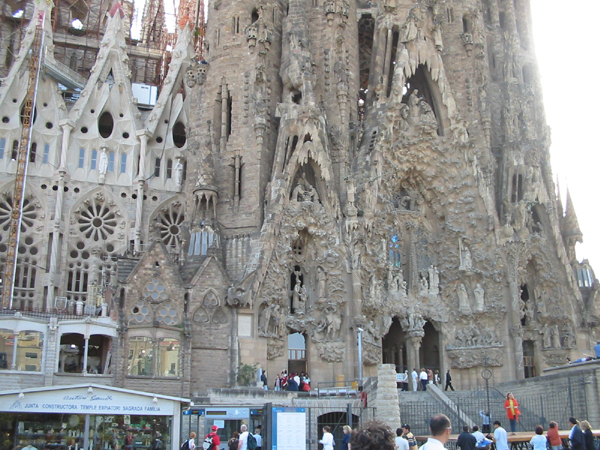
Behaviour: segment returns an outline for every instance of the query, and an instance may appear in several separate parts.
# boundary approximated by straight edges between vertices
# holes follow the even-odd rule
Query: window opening
[[[178,148],[182,148],[185,144],[187,139],[185,126],[182,122],[178,122],[173,126],[172,133],[174,145]]]
[[[78,168],[82,168],[84,167],[85,155],[85,150],[84,148],[80,148],[79,155],[78,164]]]
[[[535,345],[534,341],[528,340],[523,341],[523,356],[524,378],[531,378],[536,376],[535,359]]]
[[[36,159],[37,147],[37,142],[36,144],[35,142],[31,144],[29,159],[30,162],[35,163]]]
[[[114,151],[110,151],[108,155],[108,162],[107,171],[110,172],[114,172],[115,160],[115,153]]]
[[[122,154],[121,155],[121,164],[120,171],[122,173],[126,173],[127,171],[127,155],[128,154],[124,153]]]
[[[166,177],[167,179],[171,179],[172,177],[172,169],[173,163],[172,159],[167,159],[166,173]]]
[[[399,32],[395,26],[392,35],[392,44],[390,56],[388,77],[387,82],[387,96],[389,97],[391,93],[394,71],[396,63],[396,57],[398,48],[399,36]]]
[[[2,159],[4,158],[4,154],[6,145],[6,139],[2,138],[1,140],[0,138],[0,159]]]
[[[95,170],[97,166],[97,150],[93,149],[95,150],[92,150],[91,159],[90,169],[93,170]]]
[[[99,133],[104,139],[109,138],[112,134],[114,126],[114,121],[112,116],[110,112],[106,111],[99,117],[98,122],[98,127]]]
[[[16,160],[18,156],[18,152],[19,144],[18,140],[14,140],[13,143],[11,155],[11,158],[12,160]]]
[[[160,158],[156,158],[155,161],[154,176],[156,177],[160,177],[161,160]]]
[[[360,83],[360,90],[368,90],[371,62],[371,57],[373,45],[375,24],[374,18],[370,15],[363,15],[359,21],[358,26],[359,61]]]

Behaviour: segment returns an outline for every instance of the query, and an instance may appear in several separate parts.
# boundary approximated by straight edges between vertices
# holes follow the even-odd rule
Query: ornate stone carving
[[[447,354],[450,359],[451,367],[457,369],[465,369],[474,367],[483,366],[487,363],[488,366],[499,367],[504,365],[504,351],[499,348],[489,348],[484,351],[480,349],[466,349],[448,350]],[[488,358],[484,362],[484,354]]]
[[[318,343],[316,347],[320,357],[323,361],[332,362],[340,362],[344,360],[346,355],[346,347],[345,343],[339,342],[331,342],[327,343]]]

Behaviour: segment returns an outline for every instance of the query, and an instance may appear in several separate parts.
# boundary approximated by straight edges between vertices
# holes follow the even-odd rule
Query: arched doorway
[[[343,425],[349,425],[352,429],[356,429],[359,425],[359,416],[352,414],[349,417],[348,412],[330,412],[317,417],[318,435],[321,440],[324,426],[329,426],[334,437],[334,439],[337,448],[340,448],[342,440],[344,435],[343,430]]]
[[[288,373],[307,373],[306,348],[306,343],[305,336],[300,333],[294,333],[289,335],[288,336]]]
[[[424,335],[422,339],[420,351],[420,361],[422,367],[430,369],[434,371],[438,370],[440,374],[442,374],[440,360],[440,338],[439,333],[435,328],[431,322],[427,321],[424,326]]]
[[[399,321],[395,316],[388,332],[383,338],[382,345],[382,360],[384,364],[394,364],[396,368],[396,372],[401,373],[409,369],[408,366],[406,344],[406,334],[403,330]]]

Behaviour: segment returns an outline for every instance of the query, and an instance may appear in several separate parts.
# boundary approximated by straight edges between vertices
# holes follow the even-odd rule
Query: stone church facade
[[[181,20],[167,58],[157,47],[166,34],[160,23],[134,42],[129,35],[131,4],[91,2],[89,11],[32,1],[17,18],[18,3],[3,2],[4,75],[0,92],[0,252],[6,253],[30,50],[35,47],[36,19],[43,11],[44,55],[35,109],[14,295],[0,317],[4,365],[0,373],[8,381],[28,386],[76,383],[83,373],[105,384],[186,397],[210,388],[235,386],[239,365],[258,363],[273,378],[281,370],[308,371],[315,382],[358,378],[357,334],[361,329],[363,376],[375,375],[377,363],[395,364],[398,372],[423,367],[452,372],[455,386],[467,388],[482,384],[481,370],[488,365],[497,383],[541,374],[542,370],[591,353],[600,319],[596,311],[597,282],[589,264],[576,262],[575,245],[583,239],[570,196],[564,208],[552,178],[549,155],[550,134],[544,116],[527,0],[356,0],[209,1],[203,58],[197,59],[192,25]],[[144,103],[136,92],[159,85],[156,102]],[[74,19],[94,15],[93,27],[74,30]]]

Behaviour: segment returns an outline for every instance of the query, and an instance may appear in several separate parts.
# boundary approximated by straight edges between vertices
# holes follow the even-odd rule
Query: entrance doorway
[[[382,344],[382,360],[384,364],[394,364],[396,368],[396,373],[402,373],[406,370],[409,370],[407,361],[406,338],[406,333],[402,330],[402,326],[397,318],[394,318],[387,334],[384,336]]]
[[[535,359],[534,348],[535,350],[535,345],[534,341],[530,340],[524,340],[523,343],[523,356],[524,378],[531,378],[536,376]]]
[[[294,333],[289,335],[288,336],[288,373],[307,373],[306,348],[306,343],[305,336],[300,333]]]
[[[420,351],[420,362],[422,367],[430,369],[435,373],[436,369],[441,375],[440,354],[440,335],[431,322],[427,321],[424,327],[424,336],[422,340]]]

